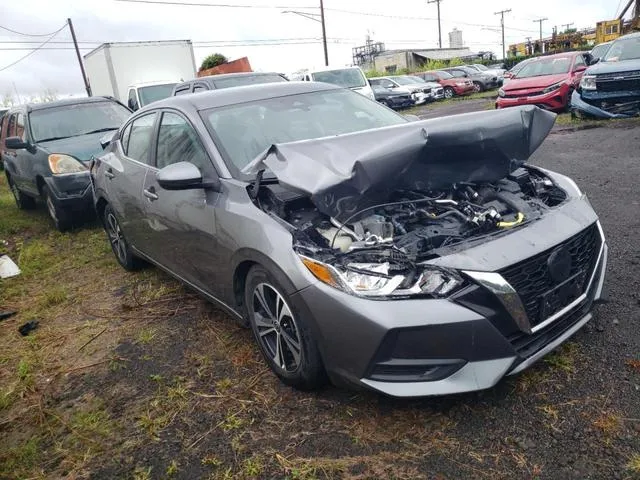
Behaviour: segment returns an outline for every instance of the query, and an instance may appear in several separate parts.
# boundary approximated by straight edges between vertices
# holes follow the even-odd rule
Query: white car
[[[444,98],[444,91],[441,85],[435,82],[427,82],[420,78],[408,75],[400,75],[396,76],[390,76],[369,78],[371,85],[378,85],[392,90],[396,92],[402,92],[410,94],[416,105],[424,104],[428,101],[432,101]]]
[[[361,68],[356,66],[352,67],[326,67],[301,71],[288,76],[291,81],[311,81],[327,83],[350,89],[367,97],[375,101],[375,95],[364,73]]]
[[[504,80],[504,76],[505,70],[498,68],[489,68],[484,65],[480,64],[467,65],[467,66],[474,69],[483,74],[492,75],[496,76],[499,84],[502,84]]]

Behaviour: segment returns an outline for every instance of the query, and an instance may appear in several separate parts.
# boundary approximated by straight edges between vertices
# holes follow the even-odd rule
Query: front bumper
[[[45,181],[52,195],[52,199],[60,208],[79,213],[90,213],[94,211],[92,190],[89,171],[77,174],[55,175],[49,177],[45,177]]]
[[[568,93],[568,88],[563,87],[548,93],[540,95],[524,96],[513,98],[499,97],[496,101],[496,108],[505,108],[524,105],[535,105],[541,108],[552,111],[559,111],[565,109],[569,100]]]
[[[387,100],[390,107],[394,109],[407,108],[412,106],[416,103],[410,97],[404,98],[399,98],[389,97]]]
[[[524,370],[568,339],[590,320],[593,303],[602,297],[607,260],[607,247],[598,224],[599,242],[583,293],[527,332],[522,331],[512,314],[498,296],[489,292],[483,284],[473,282],[449,300],[415,299],[391,301],[376,301],[347,295],[319,282],[296,293],[292,299],[301,313],[312,318],[327,370],[333,379],[368,388],[396,397],[414,397],[458,393],[490,388],[504,377]],[[535,226],[531,226],[533,239],[543,233]],[[552,239],[547,243],[554,249],[559,244]]]
[[[614,94],[605,94],[591,93],[584,98],[578,91],[573,91],[571,98],[571,111],[597,118],[607,119],[624,118],[631,118],[638,115],[621,113],[610,112],[591,103],[601,105],[602,102],[619,100],[621,103],[625,103],[627,99],[616,94],[620,92],[614,92]],[[640,115],[640,92],[636,92],[638,99],[629,103],[634,104]],[[633,92],[624,92],[628,94]],[[631,95],[628,100],[631,100]]]

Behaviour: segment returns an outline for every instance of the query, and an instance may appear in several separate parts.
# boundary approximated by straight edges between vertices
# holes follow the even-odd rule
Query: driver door
[[[198,167],[206,181],[216,175],[213,165],[196,131],[185,117],[173,111],[164,111],[159,123],[155,159],[155,169],[146,176],[142,193],[145,206],[146,227],[145,242],[150,256],[164,267],[188,282],[211,294],[216,295],[216,278],[220,269],[220,263],[229,261],[220,257],[216,235],[215,209],[220,199],[220,194],[209,189],[165,190],[157,183],[156,173],[166,166],[183,161],[192,163]]]

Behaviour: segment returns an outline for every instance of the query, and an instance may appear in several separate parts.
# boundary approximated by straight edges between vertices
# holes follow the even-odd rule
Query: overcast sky
[[[129,3],[117,0],[1,0],[0,26],[27,34],[47,34],[60,28],[69,16],[72,20],[84,54],[103,42],[187,39],[194,41],[197,66],[206,55],[219,52],[232,59],[247,55],[255,70],[287,72],[324,63],[320,23],[285,11],[290,9],[317,14],[319,0],[177,0],[175,2],[246,5],[254,8],[232,8]],[[595,26],[596,21],[615,18],[621,7],[615,0],[540,0],[532,2],[509,0],[441,0],[443,47],[448,47],[448,32],[455,27],[463,31],[463,41],[473,51],[490,50],[501,56],[500,17],[493,12],[511,8],[512,12],[505,14],[506,44],[539,37],[536,18],[549,17],[543,24],[543,35],[550,35],[553,26],[571,23],[578,28]],[[329,39],[329,58],[332,65],[351,64],[351,47],[363,45],[368,32],[374,40],[385,43],[387,49],[437,47],[438,36],[436,4],[427,4],[427,0],[325,0],[327,35]],[[21,96],[38,95],[49,89],[61,95],[83,93],[83,84],[68,28],[63,30],[43,48],[11,67],[1,70],[25,55],[49,37],[28,37],[0,29],[0,97],[18,91]],[[299,43],[286,45],[233,45],[266,43]]]

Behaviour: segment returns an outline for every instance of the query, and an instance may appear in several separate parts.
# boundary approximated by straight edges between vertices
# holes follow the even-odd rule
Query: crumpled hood
[[[614,61],[610,61],[606,62],[602,61],[589,67],[585,73],[588,75],[595,75],[609,73],[623,73],[631,71],[636,71],[640,70],[640,59],[632,59],[634,60]]]
[[[402,189],[439,190],[460,182],[493,182],[503,178],[523,164],[541,144],[553,126],[556,115],[532,105],[507,109],[467,114],[405,123],[400,125],[325,138],[273,145],[243,169],[248,175],[267,168],[276,176],[281,184],[310,196],[313,203],[322,213],[343,221],[364,208],[386,202],[394,190]]]
[[[101,154],[103,150],[100,142],[101,138],[105,136],[105,132],[92,133],[94,134],[83,135],[45,142],[39,142],[38,144],[50,153],[66,154],[74,157],[83,162],[90,161],[92,156]],[[112,137],[115,132],[108,132]]]

